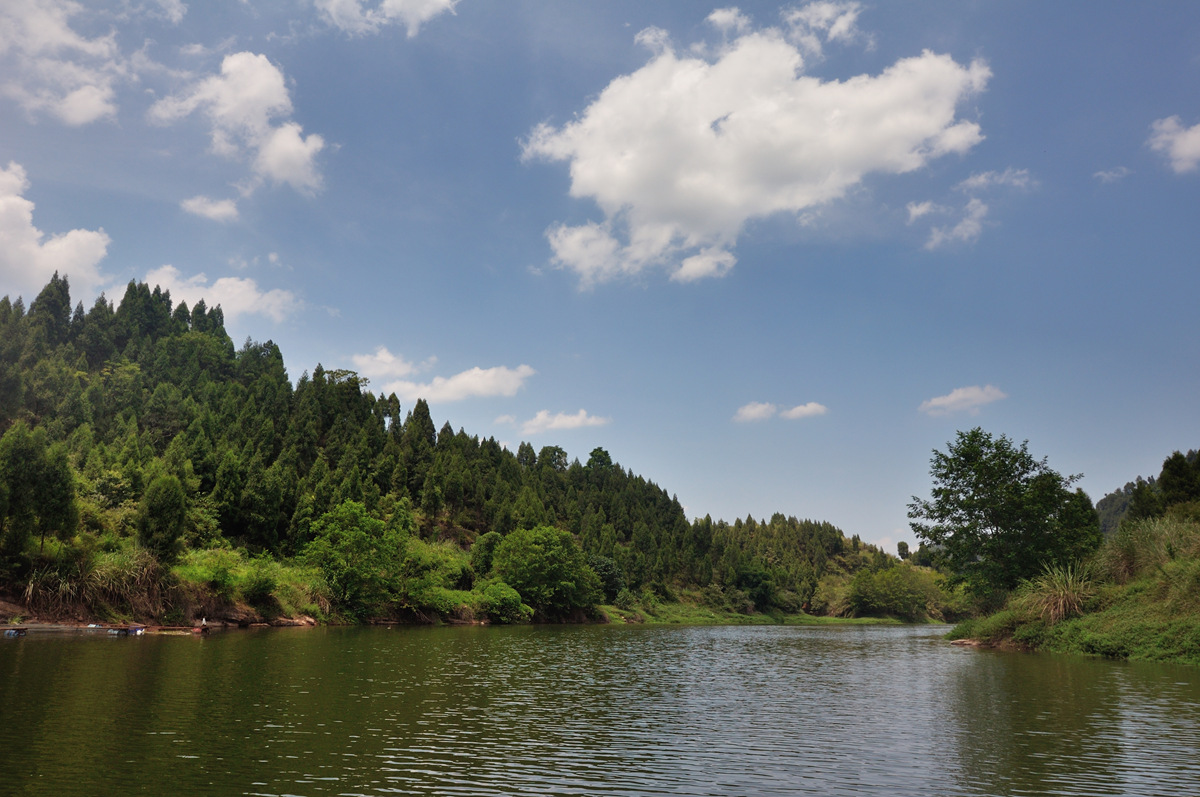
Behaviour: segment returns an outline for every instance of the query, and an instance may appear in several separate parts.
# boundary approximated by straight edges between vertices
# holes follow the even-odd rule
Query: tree
[[[187,505],[185,492],[179,478],[170,474],[162,474],[149,483],[140,505],[137,518],[138,538],[141,545],[150,550],[163,564],[170,564],[179,554],[179,542],[187,522]]]
[[[1021,580],[1036,575],[1044,565],[1067,565],[1097,548],[1101,540],[1098,515],[1084,492],[1069,488],[1080,476],[1063,476],[1029,454],[1027,441],[1017,446],[1005,435],[995,438],[979,428],[959,433],[946,452],[934,451],[930,466],[934,484],[931,501],[914,497],[908,513],[914,533],[924,543],[939,551],[941,559],[951,567],[953,580],[963,582],[979,597],[1014,588]]]
[[[19,420],[0,439],[0,511],[0,545],[6,553],[20,554],[34,533],[39,533],[43,547],[47,530],[64,539],[74,534],[78,520],[74,478],[65,450],[61,445],[48,446],[44,427],[31,430]]]
[[[335,605],[352,616],[360,616],[388,597],[392,583],[396,580],[406,545],[406,529],[411,527],[411,521],[387,523],[369,516],[361,503],[347,501],[321,516],[312,526],[313,539],[303,548],[302,557],[304,562],[319,569],[324,577]]]
[[[602,595],[599,577],[587,564],[583,553],[569,532],[548,526],[540,526],[532,529],[519,529],[512,532],[496,545],[492,562],[496,574],[506,583],[518,591],[524,601],[542,616],[561,616],[575,609],[592,607]]]

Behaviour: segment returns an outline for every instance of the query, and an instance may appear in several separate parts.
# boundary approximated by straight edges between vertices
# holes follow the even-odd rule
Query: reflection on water
[[[883,795],[1193,795],[1200,791],[1200,682],[1194,669],[956,649],[941,641],[939,627],[723,628],[554,627],[487,628],[295,629],[217,634],[209,638],[27,638],[0,643],[0,746],[9,765],[0,794],[508,795]]]

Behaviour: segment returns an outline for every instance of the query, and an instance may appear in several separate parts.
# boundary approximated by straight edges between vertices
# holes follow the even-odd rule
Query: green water
[[[0,794],[39,795],[720,795],[1197,795],[1200,788],[1200,670],[960,649],[941,641],[937,627],[550,627],[289,629],[216,633],[206,638],[45,635],[0,641]]]

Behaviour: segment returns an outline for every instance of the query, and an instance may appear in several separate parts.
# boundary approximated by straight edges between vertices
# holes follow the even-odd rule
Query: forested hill
[[[11,588],[27,576],[49,539],[70,549],[109,549],[131,543],[155,501],[170,503],[175,479],[183,491],[181,538],[158,542],[162,555],[230,545],[284,559],[304,551],[320,518],[348,502],[360,503],[369,516],[385,523],[399,511],[411,514],[421,540],[451,541],[465,550],[484,533],[552,526],[571,532],[606,585],[631,589],[708,588],[742,603],[796,609],[809,600],[838,556],[883,568],[888,557],[826,523],[775,515],[769,520],[689,521],[677,499],[653,482],[624,469],[599,447],[584,462],[570,461],[562,448],[521,443],[516,453],[447,424],[436,430],[424,400],[404,408],[394,395],[376,397],[353,371],[315,368],[292,384],[275,343],[247,341],[237,350],[226,333],[221,308],[173,303],[168,292],[132,281],[116,307],[102,295],[89,310],[71,304],[68,280],[56,275],[26,309],[22,299],[0,299],[0,514],[4,578]]]

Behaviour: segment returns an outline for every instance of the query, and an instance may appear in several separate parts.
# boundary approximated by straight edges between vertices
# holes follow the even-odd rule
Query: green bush
[[[602,596],[599,577],[586,563],[583,553],[569,532],[548,526],[542,526],[532,529],[519,529],[512,532],[497,545],[493,559],[493,567],[499,577],[519,592],[523,600],[538,613],[547,616],[562,616],[574,610],[593,607]]]
[[[480,605],[482,610],[492,622],[505,624],[527,622],[531,619],[533,612],[532,608],[522,602],[520,594],[510,586],[502,581],[492,581],[482,588]]]

